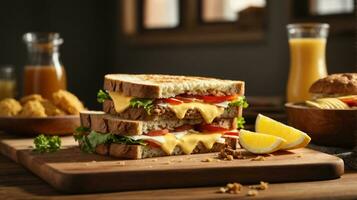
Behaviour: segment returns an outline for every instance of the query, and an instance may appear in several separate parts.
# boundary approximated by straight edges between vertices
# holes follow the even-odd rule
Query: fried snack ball
[[[53,98],[53,102],[55,105],[69,114],[71,114],[78,115],[80,111],[86,110],[85,109],[81,101],[73,94],[67,91],[63,90],[59,90],[58,92],[53,93],[52,98]]]
[[[47,117],[44,106],[42,105],[40,101],[36,100],[30,100],[32,101],[27,101],[23,107],[22,111],[20,112],[19,116],[26,117]]]
[[[0,101],[0,116],[14,116],[18,114],[21,111],[22,107],[20,103],[16,100],[12,98],[7,98]]]
[[[56,116],[65,115],[65,112],[57,107],[50,101],[46,99],[45,99],[41,101],[40,101],[42,105],[45,109],[45,113],[49,116]]]
[[[33,94],[25,96],[20,99],[20,103],[23,105],[27,103],[29,101],[35,100],[38,101],[42,101],[44,100],[42,96],[38,94]]]

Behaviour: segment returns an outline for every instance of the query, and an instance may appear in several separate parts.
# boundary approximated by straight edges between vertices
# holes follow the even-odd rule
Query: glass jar
[[[4,99],[5,98],[15,98],[16,94],[16,80],[13,66],[5,65],[7,66],[0,66],[0,100]]]
[[[310,23],[303,23],[299,24],[289,24],[287,28],[289,40],[290,52],[290,68],[287,89],[287,102],[299,102],[311,99],[311,94],[309,93],[309,89],[312,84],[319,79],[327,76],[327,71],[325,59],[326,39],[327,39],[329,26],[328,24]]]
[[[24,95],[39,94],[43,96],[44,98],[51,99],[53,93],[61,89],[65,90],[67,85],[66,80],[66,74],[64,66],[61,64],[59,56],[59,47],[63,42],[63,40],[58,33],[26,33],[23,37],[24,42],[27,44],[28,54],[28,60],[24,70]]]

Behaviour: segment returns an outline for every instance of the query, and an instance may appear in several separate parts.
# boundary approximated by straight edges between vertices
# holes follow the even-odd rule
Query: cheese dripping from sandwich
[[[164,135],[160,136],[149,136],[145,135],[129,136],[135,140],[144,140],[153,142],[159,146],[166,154],[171,155],[176,147],[178,145],[185,154],[191,154],[192,152],[200,142],[210,151],[215,143],[224,143],[224,139],[222,137],[222,133],[202,133],[195,131],[191,130],[189,131],[185,131],[173,133],[168,133]]]

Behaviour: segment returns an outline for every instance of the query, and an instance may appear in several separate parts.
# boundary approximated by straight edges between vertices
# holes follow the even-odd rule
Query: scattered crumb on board
[[[114,164],[116,164],[122,166],[124,166],[126,164],[125,161],[119,161]]]
[[[296,158],[302,158],[303,156],[304,155],[300,153],[296,155]]]
[[[202,160],[200,161],[202,162],[212,162],[213,160],[213,158],[206,158]]]
[[[222,193],[237,194],[242,192],[244,188],[244,186],[238,183],[234,182],[235,183],[228,183],[225,187],[221,187],[219,188],[218,193]],[[251,185],[247,186],[248,190],[246,194],[246,196],[257,196],[259,192],[257,191],[260,190],[267,190],[269,184],[266,182],[260,181],[260,184],[255,185]]]
[[[258,195],[258,191],[256,190],[249,190],[246,195],[249,196],[257,196]]]
[[[241,184],[237,183],[228,183],[225,187],[221,187],[219,190],[220,193],[225,193],[236,194],[240,193],[243,187]]]
[[[251,185],[247,187],[250,189],[260,190],[264,190],[268,189],[268,185],[270,185],[266,182],[260,181],[260,184],[256,185]]]
[[[253,158],[252,157],[251,161],[264,161],[265,159],[266,158],[262,156],[258,156]]]
[[[236,150],[232,149],[228,147],[226,148],[221,150],[219,154],[218,155],[219,158],[225,160],[231,161],[235,159],[246,159],[246,157],[242,155],[242,152],[238,150]]]

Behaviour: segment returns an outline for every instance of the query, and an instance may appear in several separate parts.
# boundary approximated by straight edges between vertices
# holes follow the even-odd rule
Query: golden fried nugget
[[[45,109],[45,111],[46,115],[50,116],[54,116],[65,115],[65,112],[62,110],[56,107],[53,103],[46,99],[45,99],[41,101],[40,101],[42,105]]]
[[[23,105],[27,103],[29,101],[35,100],[38,101],[42,101],[44,100],[42,96],[39,94],[31,94],[33,95],[28,95],[23,97],[20,99],[20,103]]]
[[[45,110],[44,106],[42,105],[40,101],[36,100],[31,100],[33,101],[28,101],[23,107],[22,111],[20,112],[19,116],[26,117],[45,117],[47,116]]]
[[[18,114],[21,111],[22,107],[20,103],[16,100],[12,98],[7,98],[0,101],[0,116],[14,116]]]
[[[85,110],[85,109],[81,101],[73,94],[67,91],[63,90],[60,90],[52,94],[53,100],[53,102],[56,106],[65,111],[69,114],[79,114],[79,112]]]

